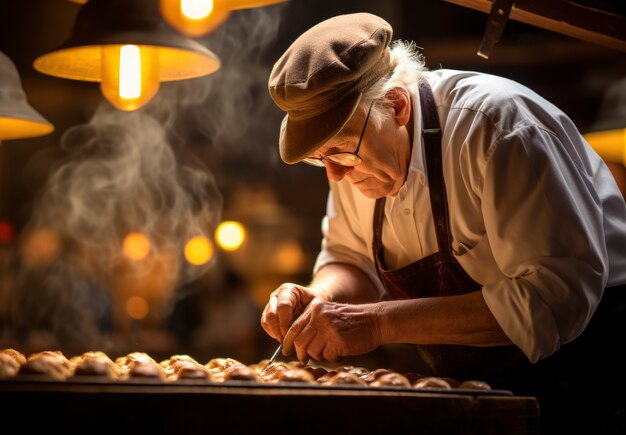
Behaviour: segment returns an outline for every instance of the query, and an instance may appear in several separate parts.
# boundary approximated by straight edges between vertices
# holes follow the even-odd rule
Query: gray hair
[[[397,40],[391,44],[391,59],[396,65],[391,75],[382,78],[364,92],[358,109],[366,113],[372,101],[375,101],[370,113],[369,123],[371,122],[379,129],[386,116],[386,109],[389,107],[390,103],[385,94],[392,89],[400,87],[408,90],[412,86],[419,81],[422,71],[426,70],[423,55],[419,53],[419,47],[413,42]]]

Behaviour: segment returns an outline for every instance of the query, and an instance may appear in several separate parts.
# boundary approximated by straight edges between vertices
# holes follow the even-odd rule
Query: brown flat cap
[[[269,92],[276,105],[288,113],[282,121],[279,143],[280,154],[283,161],[290,164],[297,163],[321,146],[340,131],[353,114],[360,100],[363,91],[392,71],[389,46],[392,36],[392,28],[384,19],[368,13],[355,13],[336,16],[319,23],[298,37],[274,65],[269,80]]]

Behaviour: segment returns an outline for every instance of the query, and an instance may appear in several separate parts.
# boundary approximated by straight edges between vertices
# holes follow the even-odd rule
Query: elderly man
[[[596,358],[604,359],[606,373],[617,373],[619,349],[625,339],[624,302],[626,298],[626,205],[609,170],[562,111],[524,86],[504,78],[474,72],[447,70],[427,71],[413,44],[392,40],[392,29],[384,19],[365,13],[335,16],[314,26],[299,37],[274,65],[268,85],[272,99],[286,114],[280,130],[280,157],[288,164],[303,162],[325,168],[331,189],[323,226],[323,244],[309,285],[285,283],[273,292],[260,320],[267,333],[283,343],[283,354],[296,353],[299,360],[336,361],[342,357],[367,353],[386,343],[414,343],[435,376],[484,379],[499,387],[537,395],[550,410],[553,402],[588,396],[589,373]],[[595,429],[604,415],[624,405],[621,399],[612,400],[587,421]]]

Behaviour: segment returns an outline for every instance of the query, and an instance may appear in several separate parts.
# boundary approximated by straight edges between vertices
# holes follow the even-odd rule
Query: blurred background
[[[159,358],[186,353],[203,362],[215,357],[230,357],[252,364],[270,356],[277,344],[260,329],[260,315],[270,292],[283,282],[307,283],[321,242],[320,223],[326,209],[327,181],[322,170],[304,165],[285,165],[279,160],[277,142],[282,113],[273,105],[266,88],[271,65],[297,36],[317,22],[337,14],[364,11],[380,15],[394,26],[394,39],[414,40],[422,49],[427,67],[476,70],[504,76],[525,84],[564,110],[584,133],[597,129],[609,89],[626,76],[626,53],[621,44],[601,44],[510,19],[488,58],[477,56],[489,14],[442,0],[332,1],[293,0],[231,11],[214,30],[192,39],[214,53],[221,63],[219,70],[200,77],[161,83],[156,96],[139,110],[121,111],[103,97],[98,83],[60,78],[39,72],[32,65],[37,58],[56,49],[70,37],[81,3],[63,0],[0,1],[0,49],[16,66],[28,103],[55,127],[49,135],[0,141],[0,348],[13,347],[25,353],[61,349],[68,357],[90,350],[101,350],[114,357],[140,350]],[[390,351],[382,349],[363,365],[382,366]],[[624,7],[610,1],[602,2],[612,14],[624,16]],[[611,162],[617,177],[623,177],[623,163]]]

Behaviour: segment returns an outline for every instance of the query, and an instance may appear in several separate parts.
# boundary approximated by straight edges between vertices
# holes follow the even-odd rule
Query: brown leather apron
[[[441,132],[433,94],[429,85],[425,79],[420,82],[419,89],[422,112],[426,160],[431,205],[439,251],[415,262],[394,270],[389,270],[385,268],[382,240],[382,229],[384,217],[385,197],[377,199],[375,207],[373,225],[374,234],[373,243],[373,253],[379,277],[391,299],[404,299],[459,295],[479,290],[481,286],[466,273],[452,254],[446,191],[442,168]],[[432,375],[450,377],[462,380],[477,379],[494,381],[501,373],[526,358],[516,346],[481,347],[454,345],[419,345],[418,350],[423,360],[433,371]]]

